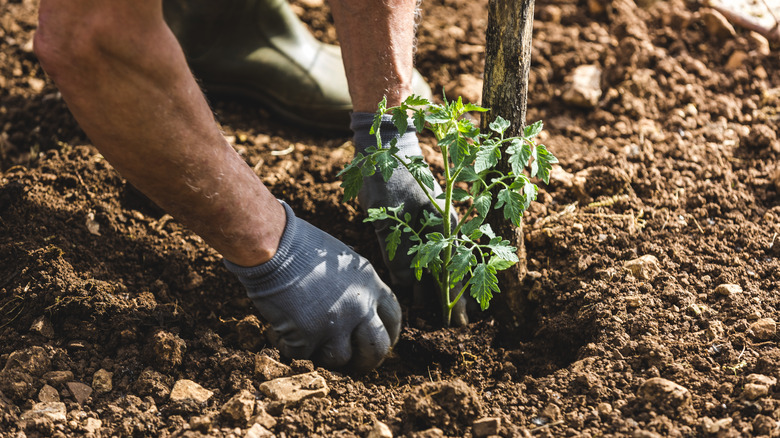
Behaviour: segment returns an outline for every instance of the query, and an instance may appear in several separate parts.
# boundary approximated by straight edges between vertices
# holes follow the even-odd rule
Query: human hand
[[[411,216],[410,224],[419,224],[425,211],[440,216],[439,209],[443,210],[444,201],[436,198],[443,192],[440,185],[434,181],[433,190],[420,186],[405,167],[399,165],[387,182],[379,172],[365,178],[358,194],[358,202],[364,212],[371,208],[404,206],[399,216],[404,217],[407,213]],[[424,301],[419,298],[422,294],[433,295],[430,290],[423,289],[436,283],[432,281],[417,282],[411,265],[413,256],[407,254],[412,245],[412,241],[403,238],[395,252],[395,256],[391,261],[386,250],[386,238],[392,231],[390,227],[393,223],[388,220],[372,222],[381,248],[384,261],[389,270],[392,285],[395,290],[410,293],[414,296],[416,301]],[[405,134],[400,136],[389,115],[385,115],[380,125],[380,133],[383,146],[387,146],[393,138],[397,138],[396,144],[402,157],[421,156],[422,152],[419,146],[414,125],[410,122]],[[372,146],[376,146],[376,137],[369,132],[375,114],[369,113],[352,113],[352,128],[355,133],[354,140],[356,151]],[[460,299],[452,310],[452,324],[457,325],[466,325],[468,321],[466,310],[467,299]],[[451,207],[450,226],[454,228],[458,223],[457,215]],[[441,226],[427,230],[422,233],[442,231]],[[461,290],[460,286],[452,289],[453,297]],[[431,198],[435,199],[439,208],[433,205]]]
[[[256,267],[241,267],[225,260],[226,267],[238,276],[261,315],[272,325],[276,340],[272,340],[283,355],[293,358],[308,358],[325,367],[334,368],[344,367],[359,372],[365,372],[378,366],[398,339],[401,326],[401,309],[392,291],[382,282],[369,262],[335,238],[305,221],[297,218],[288,204],[283,204],[287,214],[286,227],[275,256],[271,260]]]

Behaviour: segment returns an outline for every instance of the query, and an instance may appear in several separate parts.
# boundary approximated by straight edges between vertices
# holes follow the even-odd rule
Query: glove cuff
[[[398,138],[397,146],[401,155],[405,157],[423,155],[417,139],[416,129],[411,119],[407,118],[407,131],[401,136],[392,119],[392,115],[386,114],[381,117],[380,129],[381,143],[383,148],[388,146],[391,140],[395,138]],[[375,134],[370,134],[370,130],[373,124],[375,114],[366,112],[352,112],[350,127],[354,134],[353,141],[356,152],[365,152],[365,148],[376,146],[377,143]]]
[[[235,264],[226,259],[222,260],[228,270],[236,275],[241,282],[249,291],[258,290],[276,290],[278,286],[294,281],[295,275],[312,264],[308,261],[314,256],[313,251],[305,251],[313,243],[312,249],[317,247],[302,225],[302,221],[297,218],[289,205],[279,200],[286,212],[286,225],[275,255],[268,261],[252,267],[246,267]],[[257,297],[250,294],[251,299]]]

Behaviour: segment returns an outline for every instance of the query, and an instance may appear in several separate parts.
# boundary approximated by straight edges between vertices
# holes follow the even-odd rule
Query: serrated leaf
[[[488,192],[484,192],[476,197],[474,201],[474,205],[479,215],[479,216],[486,217],[489,211],[492,201],[492,195]]]
[[[404,103],[409,106],[427,106],[431,104],[432,103],[428,100],[418,95],[412,94],[404,100]]]
[[[540,178],[547,184],[549,184],[550,171],[553,164],[559,162],[553,154],[548,151],[544,145],[537,145],[533,154],[534,160],[531,166],[531,176]]]
[[[424,160],[423,156],[411,156],[407,157],[409,161],[407,164],[409,171],[413,177],[431,190],[434,190],[434,178],[427,163]]]
[[[344,190],[343,200],[346,202],[356,197],[362,185],[363,179],[363,175],[361,169],[356,166],[351,166],[343,170],[343,179],[341,186]]]
[[[498,209],[503,207],[503,214],[505,219],[509,219],[515,226],[519,226],[524,209],[524,196],[517,192],[507,188],[505,188],[498,192],[496,207]]]
[[[508,240],[503,240],[499,237],[490,240],[492,241],[487,245],[493,252],[497,256],[507,261],[514,262],[518,262],[519,260],[517,254],[517,248],[513,247]]]
[[[441,233],[436,232],[432,233],[428,233],[426,236],[427,241],[422,244],[419,250],[420,258],[420,266],[425,269],[434,260],[438,259],[443,249],[448,245],[449,242]]]
[[[490,109],[482,107],[478,105],[470,103],[469,103],[464,106],[464,110],[467,112],[486,112]]]
[[[412,116],[414,125],[417,131],[421,133],[424,129],[425,125],[425,113],[422,111],[415,111]]]
[[[525,127],[524,132],[524,137],[529,140],[537,136],[543,129],[543,124],[541,120],[540,120],[530,125]]]
[[[367,217],[363,222],[372,222],[379,221],[387,219],[391,217],[388,213],[387,209],[384,207],[377,208],[369,208],[367,211]]]
[[[524,209],[527,210],[532,202],[537,199],[538,191],[538,187],[534,184],[529,181],[524,184],[523,189],[524,199],[525,197]]]
[[[516,262],[505,260],[497,256],[493,256],[488,260],[488,265],[493,267],[497,271],[499,271],[507,269],[514,265]]]
[[[475,240],[479,239],[481,237],[481,233],[478,229],[482,224],[485,218],[482,217],[476,217],[464,223],[460,231],[463,235],[469,236],[470,239]],[[475,232],[480,234],[477,236],[474,235]]]
[[[489,303],[493,296],[493,292],[500,292],[498,287],[495,267],[485,264],[478,264],[474,270],[471,278],[468,283],[470,286],[470,295],[478,301],[483,312],[489,307]]]
[[[398,107],[394,107],[392,110],[392,120],[400,136],[404,135],[408,127],[408,117],[405,109]]]
[[[496,236],[490,225],[491,224],[485,224],[481,226],[480,225],[479,229],[483,234],[488,236],[491,240],[492,239],[496,238]]]
[[[452,199],[457,202],[461,202],[471,198],[471,196],[469,192],[463,189],[457,187],[453,189],[452,194]]]
[[[425,115],[425,121],[433,125],[442,124],[446,123],[451,122],[452,118],[450,114],[445,109],[437,108]]]
[[[495,132],[499,134],[503,134],[510,126],[510,122],[498,115],[495,120],[489,124],[489,128]]]
[[[398,166],[398,162],[396,158],[391,154],[392,148],[390,149],[383,149],[375,154],[374,153],[374,158],[376,161],[376,166],[382,175],[385,182],[389,180],[395,170]]]
[[[389,260],[393,260],[395,256],[398,247],[399,247],[401,240],[401,230],[399,225],[394,225],[392,228],[393,230],[386,238],[385,240],[387,244],[386,246],[386,250],[388,254]]]
[[[454,166],[460,166],[471,154],[468,140],[465,137],[458,135],[457,140],[453,147],[449,148],[450,156],[451,160]]]
[[[461,182],[472,182],[478,180],[479,178],[478,174],[474,170],[473,166],[464,166],[458,174],[456,181]]]
[[[421,230],[427,228],[433,228],[439,226],[443,224],[443,219],[435,213],[425,210],[423,210],[423,216],[420,220]]]
[[[494,142],[486,142],[481,145],[477,151],[474,166],[475,172],[480,173],[485,170],[490,169],[496,166],[501,156],[501,152],[498,144]]]
[[[456,247],[456,252],[452,258],[447,270],[451,272],[450,281],[454,283],[464,278],[469,272],[471,267],[477,265],[477,258],[472,252],[472,251],[462,246]]]
[[[509,155],[508,160],[513,173],[517,175],[521,174],[527,165],[532,153],[531,148],[529,144],[519,139],[513,139],[510,143],[506,150]]]

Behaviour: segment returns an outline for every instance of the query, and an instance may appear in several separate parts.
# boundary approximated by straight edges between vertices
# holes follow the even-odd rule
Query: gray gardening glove
[[[367,371],[378,366],[398,339],[401,326],[401,309],[392,291],[384,284],[368,261],[353,251],[340,241],[296,216],[288,205],[283,203],[287,216],[285,230],[276,253],[270,261],[254,267],[242,267],[225,260],[226,268],[238,276],[261,315],[271,324],[277,339],[272,340],[283,355],[293,358],[309,358],[323,366],[332,368],[345,367],[357,371]]]
[[[425,210],[438,214],[434,206],[406,168],[399,165],[386,183],[379,172],[369,177],[364,177],[362,186],[358,196],[358,203],[365,212],[370,208],[395,207],[403,203],[404,207],[401,216],[407,213],[411,214],[413,224],[419,224]],[[405,294],[411,293],[419,303],[421,294],[426,295],[434,294],[438,297],[438,291],[429,289],[436,283],[432,281],[417,282],[411,264],[413,256],[407,255],[412,243],[403,237],[393,260],[389,259],[386,249],[386,237],[390,234],[392,222],[386,220],[373,222],[384,260],[390,272],[391,281],[395,290]],[[410,119],[406,133],[401,137],[390,115],[383,115],[380,127],[380,133],[383,147],[388,147],[393,137],[398,139],[396,144],[402,157],[422,156],[414,125]],[[351,117],[351,128],[354,133],[353,141],[356,152],[364,152],[369,147],[377,145],[376,138],[370,131],[373,121],[374,113],[354,112]],[[452,324],[457,325],[468,325],[466,310],[466,299],[460,299],[452,313]],[[433,198],[442,193],[441,187],[434,181]],[[457,216],[454,212],[451,221],[453,227],[457,224]],[[453,298],[459,291],[457,287],[453,292]],[[437,200],[441,208],[444,204],[442,200]],[[437,231],[435,228],[424,233]]]

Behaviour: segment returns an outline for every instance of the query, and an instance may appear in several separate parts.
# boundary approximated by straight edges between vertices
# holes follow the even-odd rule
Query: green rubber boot
[[[251,98],[269,108],[278,116],[299,126],[332,131],[348,131],[352,107],[340,47],[322,43],[315,39],[291,9],[286,0],[163,0],[164,10],[166,20],[182,46],[191,69],[208,93]],[[423,77],[415,70],[413,80],[413,93],[429,98],[432,92]]]

